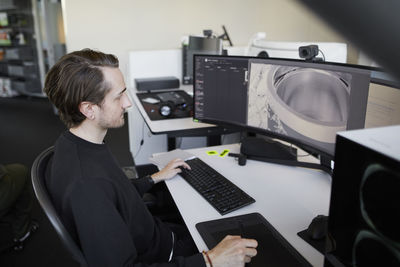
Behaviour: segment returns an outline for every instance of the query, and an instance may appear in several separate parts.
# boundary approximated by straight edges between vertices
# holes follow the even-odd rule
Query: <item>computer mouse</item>
[[[328,216],[323,215],[319,215],[314,218],[310,224],[307,229],[307,233],[310,239],[317,240],[319,240],[325,238],[327,233],[328,227]]]

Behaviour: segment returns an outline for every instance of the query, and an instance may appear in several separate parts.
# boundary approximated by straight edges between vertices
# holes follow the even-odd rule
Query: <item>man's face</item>
[[[119,68],[104,67],[102,69],[105,81],[108,83],[111,89],[106,95],[103,103],[99,109],[96,117],[98,118],[98,125],[104,129],[123,127],[124,123],[124,115],[125,109],[130,107],[132,104],[128,96],[126,91],[126,87],[123,76]]]

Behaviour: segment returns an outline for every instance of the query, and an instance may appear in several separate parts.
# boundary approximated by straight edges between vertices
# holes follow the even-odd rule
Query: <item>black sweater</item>
[[[60,136],[55,145],[55,152],[49,167],[49,174],[46,178],[46,185],[56,209],[67,229],[81,248],[89,266],[146,266],[154,264],[154,266],[206,266],[200,253],[185,258],[177,257],[169,263],[168,262],[172,246],[172,237],[171,230],[164,224],[150,214],[141,197],[141,195],[153,186],[147,179],[138,179],[134,186],[127,178],[105,144],[95,144],[84,140],[67,131]]]

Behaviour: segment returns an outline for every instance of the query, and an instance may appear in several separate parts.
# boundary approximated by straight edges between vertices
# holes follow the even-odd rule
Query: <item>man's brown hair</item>
[[[111,54],[107,54],[89,49],[83,49],[83,50],[72,52],[64,56],[51,68],[46,77],[44,91],[50,100],[57,108],[61,119],[66,125],[69,128],[79,125],[86,117],[80,112],[79,107],[80,103],[84,101],[90,102],[94,104],[101,105],[107,92],[111,89],[108,84],[104,80],[104,76],[101,67],[112,67],[117,68],[119,64],[117,57]]]

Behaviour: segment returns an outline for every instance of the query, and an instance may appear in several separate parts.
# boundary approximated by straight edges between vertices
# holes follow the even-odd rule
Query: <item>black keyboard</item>
[[[222,215],[226,214],[230,212],[255,202],[255,200],[207,164],[198,158],[187,160],[186,161],[191,168],[190,170],[182,168],[181,176],[197,191]]]

